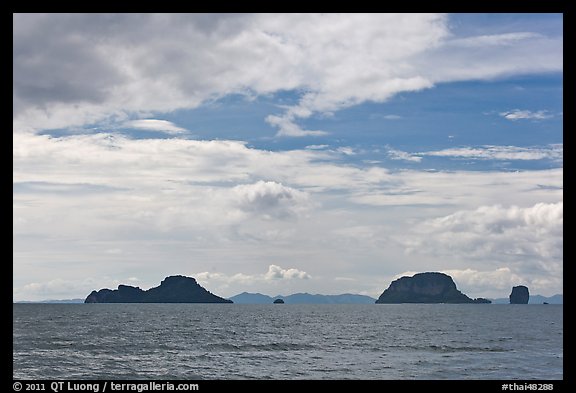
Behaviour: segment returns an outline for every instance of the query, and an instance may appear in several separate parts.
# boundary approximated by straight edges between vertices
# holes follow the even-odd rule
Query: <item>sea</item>
[[[257,305],[245,304],[13,304],[13,379],[29,379],[193,380],[237,379],[376,380],[450,380],[473,379],[522,380],[563,380],[563,305],[409,304],[378,304],[368,305],[320,304],[316,305],[276,304]]]

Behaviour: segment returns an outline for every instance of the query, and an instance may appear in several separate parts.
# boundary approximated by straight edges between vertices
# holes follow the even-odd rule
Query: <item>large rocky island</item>
[[[138,287],[123,285],[119,285],[117,290],[103,289],[96,291],[92,291],[85,300],[84,303],[234,303],[230,300],[222,298],[211,293],[198,284],[194,278],[177,275],[167,277],[161,282],[160,286],[152,288],[148,290],[143,290]]]
[[[467,296],[458,290],[453,280],[450,276],[443,273],[435,272],[416,273],[413,277],[405,276],[393,281],[390,285],[380,296],[376,301],[377,304],[419,303],[491,303],[491,301],[483,298],[472,299]]]

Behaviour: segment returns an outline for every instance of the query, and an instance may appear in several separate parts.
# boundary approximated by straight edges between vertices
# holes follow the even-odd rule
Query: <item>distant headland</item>
[[[411,277],[405,276],[393,281],[390,285],[380,296],[376,301],[377,304],[416,303],[491,303],[491,301],[483,298],[471,299],[456,288],[456,285],[450,276],[439,272],[428,272],[424,273],[418,273]]]
[[[167,277],[161,282],[160,286],[152,288],[148,290],[143,290],[138,287],[123,285],[119,285],[117,290],[103,289],[91,292],[83,303],[233,303],[233,301],[217,296],[208,291],[198,284],[194,278],[177,275]]]

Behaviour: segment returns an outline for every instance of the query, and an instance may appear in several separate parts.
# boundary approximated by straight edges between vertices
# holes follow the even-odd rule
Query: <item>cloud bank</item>
[[[140,285],[157,284],[160,272],[196,275],[211,290],[228,297],[242,290],[261,290],[270,293],[337,289],[377,296],[400,270],[421,268],[448,271],[483,295],[493,279],[501,290],[514,281],[525,281],[538,288],[561,288],[563,188],[562,145],[548,138],[543,146],[475,146],[413,147],[411,153],[387,147],[383,157],[375,153],[376,145],[356,145],[345,138],[334,141],[318,120],[338,117],[338,112],[365,103],[381,103],[405,93],[430,89],[441,83],[484,80],[562,71],[562,37],[506,27],[507,32],[454,28],[451,15],[433,14],[13,14],[13,229],[14,293],[16,298],[68,297],[138,275]],[[269,148],[257,148],[224,130],[219,140],[194,140],[185,127],[187,115],[175,111],[225,103],[228,96],[268,100],[260,122],[270,130]],[[540,170],[504,171],[492,171],[434,170],[427,163],[441,160],[526,160],[544,160]],[[555,114],[543,110],[514,109],[499,114],[506,125],[549,124],[543,121]],[[404,126],[411,121],[409,112],[392,110],[380,118],[387,127]],[[534,108],[515,102],[502,108]],[[161,118],[168,113],[174,114],[174,123]],[[300,145],[294,137],[311,139]]]
[[[447,14],[394,14],[13,14],[13,109],[15,130],[35,130],[78,126],[104,121],[124,121],[127,116],[195,107],[231,94],[262,95],[285,91],[300,91],[298,102],[271,113],[265,119],[276,131],[277,136],[316,136],[325,134],[324,130],[310,130],[301,125],[302,121],[319,114],[327,114],[366,102],[382,102],[399,93],[427,89],[437,83],[476,79],[488,79],[515,73],[562,71],[562,38],[524,32],[456,38],[451,35]],[[503,116],[510,119],[546,117],[545,113],[513,111]],[[177,128],[164,125],[163,131],[178,132]],[[153,123],[139,123],[151,128]]]
[[[412,153],[398,150],[386,145],[386,154],[389,159],[420,163],[426,157],[440,157],[458,159],[467,159],[488,160],[511,161],[517,160],[524,161],[549,160],[558,163],[563,163],[563,144],[552,144],[547,146],[536,146],[530,147],[490,145],[462,147],[456,147],[433,151],[416,152]]]

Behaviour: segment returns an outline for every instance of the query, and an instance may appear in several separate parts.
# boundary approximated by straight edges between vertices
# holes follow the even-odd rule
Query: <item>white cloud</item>
[[[264,279],[268,280],[287,279],[309,279],[310,275],[304,271],[299,270],[294,268],[284,269],[279,266],[275,265],[270,265],[267,272],[264,276]]]
[[[253,184],[243,185],[239,185],[233,188],[233,192],[238,205],[243,211],[249,212],[265,218],[289,218],[297,215],[308,208],[309,204],[307,194],[290,187],[283,186],[282,184],[270,181],[259,181]]]
[[[561,275],[563,260],[563,201],[553,203],[540,203],[527,207],[510,206],[506,207],[500,205],[482,206],[473,210],[461,210],[443,217],[429,219],[414,226],[413,233],[399,240],[410,254],[431,254],[452,259],[481,260],[487,265],[496,265],[504,263],[517,269],[522,268],[525,274]]]
[[[439,171],[431,172],[411,170],[403,170],[389,174],[387,178],[380,184],[375,184],[370,187],[364,187],[356,192],[352,192],[351,200],[356,203],[378,206],[442,205],[467,207],[480,206],[497,201],[508,204],[521,203],[532,203],[539,200],[554,202],[562,198],[563,176],[563,168],[549,170],[510,172],[491,172]]]
[[[526,32],[516,32],[514,33],[509,33],[488,35],[484,35],[462,38],[454,39],[449,42],[449,45],[453,46],[472,47],[499,46],[508,46],[515,45],[522,41],[529,39],[537,39],[544,38],[541,34]]]
[[[327,135],[328,133],[324,131],[318,130],[304,130],[294,122],[296,117],[292,115],[282,116],[269,115],[265,119],[267,123],[279,129],[277,136],[286,137],[295,137],[314,136],[318,136]]]
[[[515,109],[510,111],[505,112],[501,112],[500,115],[501,116],[508,120],[514,121],[521,120],[543,120],[553,118],[554,116],[545,110],[534,111]]]
[[[123,277],[123,273],[137,267],[138,276],[155,285],[168,268],[173,273],[200,272],[212,269],[234,279],[210,282],[208,288],[218,294],[231,296],[244,290],[291,293],[301,291],[335,292],[330,275],[356,278],[356,282],[346,287],[348,291],[376,293],[387,285],[383,277],[402,271],[408,262],[411,268],[436,269],[450,268],[463,270],[480,261],[486,268],[508,266],[518,275],[520,264],[523,270],[536,271],[555,288],[562,276],[554,243],[561,239],[557,233],[536,224],[512,226],[502,224],[504,236],[486,236],[484,231],[468,227],[462,230],[447,225],[433,226],[434,220],[461,212],[475,212],[476,206],[534,206],[540,203],[553,204],[562,199],[563,168],[542,171],[504,172],[455,172],[387,171],[378,167],[361,169],[341,163],[337,154],[319,150],[272,152],[249,148],[241,142],[167,139],[133,140],[118,136],[90,135],[55,138],[36,135],[18,134],[14,146],[14,179],[17,185],[23,182],[43,182],[41,187],[21,187],[14,195],[14,255],[15,287],[58,278],[48,267],[54,264],[64,265],[70,274]],[[251,281],[247,276],[263,276],[267,273],[249,272],[237,275],[238,267],[269,266],[272,257],[278,267],[284,264],[315,277],[295,286],[270,286],[273,281]],[[556,267],[544,273],[539,265],[553,266],[535,258],[523,265],[517,262],[528,258],[521,254],[502,254],[505,244],[514,244],[518,249],[534,254],[549,251]],[[463,214],[461,220],[470,223],[489,213],[481,212]],[[299,261],[308,261],[305,268],[292,265]],[[69,183],[85,192],[70,192]],[[405,247],[413,247],[413,254],[403,255]],[[370,275],[356,273],[359,264]],[[287,276],[299,274],[283,267]],[[34,273],[25,269],[31,264],[36,267]],[[77,296],[85,296],[84,290],[77,289]],[[521,277],[537,279],[522,272]],[[85,183],[76,184],[80,176]],[[486,243],[491,247],[474,247]],[[18,295],[25,299],[26,290]]]
[[[106,134],[81,135],[55,138],[47,136],[19,133],[14,135],[13,152],[13,178],[17,190],[27,191],[56,190],[84,190],[91,195],[97,193],[112,193],[116,198],[105,203],[123,200],[134,204],[166,201],[167,206],[182,198],[190,207],[208,203],[234,204],[241,210],[268,214],[272,217],[285,214],[296,215],[310,207],[315,195],[328,191],[341,191],[343,198],[359,203],[381,206],[409,204],[441,204],[477,206],[495,201],[510,202],[534,196],[562,195],[562,169],[517,172],[451,172],[391,171],[375,166],[363,168],[338,163],[338,153],[322,150],[297,150],[281,152],[271,152],[247,147],[245,143],[236,141],[205,141],[174,139],[143,139],[135,140],[116,135]],[[510,149],[513,154],[528,154],[533,159],[538,154]],[[22,188],[19,184],[35,184],[39,186]],[[551,150],[558,156],[561,146]],[[465,153],[446,151],[442,154]],[[465,154],[481,154],[474,150]],[[460,187],[453,187],[456,178]],[[494,154],[494,150],[488,150],[488,154]]]
[[[493,270],[478,270],[469,268],[465,269],[451,269],[441,271],[451,276],[457,284],[458,288],[467,294],[474,294],[473,297],[491,296],[489,294],[495,290],[505,293],[510,292],[513,286],[529,284],[528,285],[532,286],[528,279],[516,273],[510,267],[498,267]]]
[[[434,64],[422,73],[436,83],[452,81],[488,79],[515,74],[521,74],[554,71],[561,71],[563,59],[563,40],[561,36],[549,36],[525,31],[499,34],[484,34],[464,38],[452,36],[447,39],[433,51],[426,52],[424,56],[417,58],[413,64],[420,69],[430,64]]]
[[[500,292],[499,297],[508,297],[513,286],[522,285],[528,286],[531,294],[539,294],[546,293],[549,295],[556,294],[551,292],[549,288],[562,288],[563,282],[561,271],[557,274],[544,276],[521,271],[522,269],[506,267],[501,267],[494,270],[480,271],[474,269],[452,270],[444,270],[443,272],[452,276],[458,284],[459,288],[464,289],[465,293],[472,293],[476,297],[493,297],[495,289]]]
[[[120,284],[138,286],[140,282],[139,278],[129,277],[122,280],[113,279],[109,277],[88,277],[81,279],[58,278],[37,282],[29,282],[22,286],[13,288],[13,295],[15,299],[38,300],[54,300],[78,298],[84,299],[91,291],[106,288],[114,289]]]
[[[208,272],[192,273],[191,276],[195,277],[200,284],[206,287],[212,288],[218,292],[215,293],[222,293],[226,296],[232,296],[244,291],[265,293],[274,295],[279,291],[283,291],[287,294],[297,286],[299,282],[305,282],[312,279],[311,275],[304,271],[296,268],[291,268],[285,269],[277,265],[271,264],[265,273],[255,273],[251,274],[241,273],[228,274],[220,272]]]
[[[322,144],[324,145],[309,145],[305,147],[305,149],[314,150],[323,150],[328,148],[330,146],[328,145]]]
[[[134,120],[126,122],[123,125],[124,127],[140,129],[146,131],[157,131],[162,132],[173,135],[181,134],[187,132],[187,130],[183,128],[177,126],[173,123],[169,121],[164,120],[150,119],[142,119],[140,120]]]
[[[544,147],[529,147],[507,146],[497,146],[489,145],[477,147],[466,147],[443,149],[444,150],[415,153],[419,156],[454,157],[459,158],[470,158],[486,160],[538,160],[547,159],[561,162],[563,159],[563,144],[556,144]]]
[[[154,189],[168,189],[188,184],[203,184],[229,182],[234,185],[265,180],[289,184],[308,190],[362,188],[387,179],[390,175],[386,169],[376,167],[364,168],[333,164],[332,160],[341,153],[319,150],[297,150],[281,152],[273,152],[249,148],[244,142],[223,140],[207,141],[176,139],[142,139],[136,140],[113,134],[96,134],[59,137],[19,133],[14,135],[13,154],[14,169],[13,174],[14,182],[41,182],[62,184],[70,183],[76,184],[80,173],[84,183],[118,188],[143,187]]]
[[[399,160],[415,162],[421,162],[423,158],[417,155],[402,151],[394,149],[393,149],[389,147],[387,149],[387,154],[390,159],[395,160]]]
[[[356,152],[353,148],[349,147],[340,147],[336,149],[336,152],[349,156],[352,156],[356,154]]]
[[[390,171],[376,166],[361,168],[341,163],[339,153],[322,150],[300,150],[273,152],[250,148],[241,142],[170,139],[134,139],[108,134],[77,135],[59,138],[20,133],[14,136],[13,154],[14,206],[14,236],[38,235],[67,238],[94,237],[109,242],[118,239],[120,244],[105,244],[104,250],[123,249],[122,258],[133,259],[133,247],[119,241],[139,236],[148,239],[172,234],[176,239],[186,235],[197,244],[246,241],[277,243],[287,242],[325,230],[338,229],[341,224],[326,219],[324,215],[344,209],[361,212],[362,206],[436,206],[444,211],[501,203],[505,205],[518,204],[525,206],[541,202],[552,203],[562,198],[563,169],[515,172],[454,172]],[[365,222],[347,223],[344,227],[363,227]],[[14,246],[20,253],[24,249]]]
[[[268,115],[265,120],[275,128],[279,136],[316,136],[325,134],[324,130],[309,130],[297,123],[317,114],[327,114],[365,102],[383,102],[398,93],[430,88],[437,83],[466,80],[488,79],[504,75],[562,70],[562,39],[523,31],[496,35],[484,34],[474,37],[454,37],[449,28],[449,17],[441,14],[106,14],[100,15],[68,14],[15,14],[13,32],[13,92],[14,130],[34,130],[69,127],[98,122],[107,119],[125,122],[127,115],[192,108],[231,94],[261,95],[284,91],[300,92],[299,101],[282,112]]]

